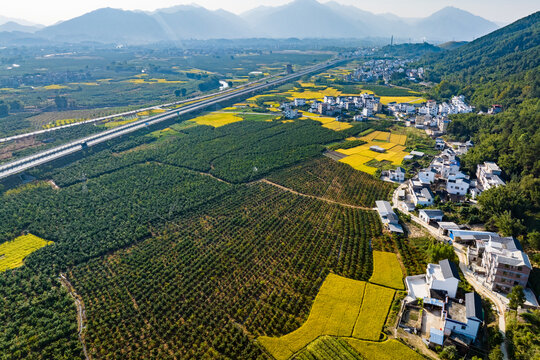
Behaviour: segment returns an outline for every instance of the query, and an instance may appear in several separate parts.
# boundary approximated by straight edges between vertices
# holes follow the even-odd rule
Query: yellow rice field
[[[388,104],[393,102],[400,103],[409,103],[413,104],[425,102],[427,100],[426,99],[416,96],[381,96],[380,98],[380,102],[384,105],[388,105]]]
[[[395,165],[400,165],[404,157],[409,153],[404,151],[405,147],[404,145],[407,139],[407,135],[392,134],[388,132],[374,131],[360,138],[368,143],[349,149],[340,149],[336,151],[348,156],[338,161],[349,165],[357,170],[372,174],[376,172],[376,168],[365,165],[368,162],[374,159],[378,161],[388,161]],[[370,150],[370,147],[375,145],[387,150],[385,153],[380,153]]]
[[[394,253],[378,251],[373,251],[373,273],[369,281],[372,283],[390,287],[401,290],[404,289],[402,269],[396,254]]]
[[[366,283],[338,276],[330,273],[317,294],[307,321],[298,329],[284,336],[277,338],[263,336],[257,339],[277,360],[285,360],[321,335],[349,336],[352,334],[354,325],[363,300],[363,295]]]
[[[242,121],[244,119],[231,113],[211,113],[196,118],[188,121],[194,122],[200,125],[206,125],[215,127],[219,127],[236,122]]]
[[[361,281],[349,279],[333,274],[328,274],[316,297],[307,320],[301,327],[294,331],[278,338],[263,336],[258,338],[259,343],[277,360],[285,360],[290,358],[306,346],[321,336],[326,335],[377,341],[381,338],[383,328],[395,291],[388,288]],[[368,357],[368,359],[376,359],[376,357]]]
[[[42,239],[31,234],[20,236],[11,241],[0,244],[0,272],[22,266],[25,258],[33,252],[47,245],[53,244],[53,242]]]

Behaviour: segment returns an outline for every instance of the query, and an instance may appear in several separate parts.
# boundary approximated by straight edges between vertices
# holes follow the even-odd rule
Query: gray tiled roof
[[[467,318],[472,318],[481,321],[484,319],[482,305],[480,296],[474,292],[465,294],[466,314]]]
[[[452,262],[447,259],[446,259],[439,261],[439,265],[440,265],[443,276],[446,279],[454,277],[455,278],[459,280],[460,278],[458,270],[456,265]]]

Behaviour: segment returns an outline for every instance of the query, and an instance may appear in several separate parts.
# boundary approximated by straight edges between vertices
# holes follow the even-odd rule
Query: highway
[[[178,109],[167,111],[161,114],[127,124],[86,137],[65,144],[0,166],[0,179],[8,177],[32,168],[74,153],[83,149],[115,138],[170,119],[193,112],[201,110],[213,105],[240,97],[284,83],[314,72],[318,72],[335,65],[343,60],[334,60],[307,68],[295,73],[251,86],[238,88],[216,95],[214,94],[201,97],[201,100]],[[195,101],[197,100],[191,99],[188,101]],[[167,105],[161,105],[162,108]]]
[[[202,100],[215,97],[218,94],[222,94],[248,87],[261,82],[262,81],[266,81],[283,75],[285,73],[280,73],[264,78],[264,79],[242,84],[233,88],[230,88],[222,90],[218,93],[207,94],[182,100],[175,102],[157,105],[124,112],[77,122],[71,124],[63,125],[47,129],[44,129],[12,136],[3,138],[0,138],[0,143],[2,143],[51,132],[80,125],[99,122],[111,119],[118,117],[133,116],[141,112],[162,109],[183,104],[190,102]]]

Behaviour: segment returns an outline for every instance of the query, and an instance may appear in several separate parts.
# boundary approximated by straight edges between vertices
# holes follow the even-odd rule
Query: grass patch
[[[403,279],[403,275],[401,270],[401,266],[395,253],[377,251],[373,251],[373,274],[369,281],[372,283],[390,287],[401,290],[404,289]]]
[[[54,243],[40,238],[29,233],[28,235],[20,236],[11,241],[0,244],[0,272],[4,272],[4,271],[22,266],[26,257],[35,251],[45,246]]]

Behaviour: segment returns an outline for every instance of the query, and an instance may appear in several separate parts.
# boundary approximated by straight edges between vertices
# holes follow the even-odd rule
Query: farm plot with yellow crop
[[[424,357],[402,343],[394,339],[392,339],[382,342],[364,341],[350,338],[345,340],[349,345],[366,359],[372,360],[393,360],[397,359],[420,360],[424,360]]]
[[[31,234],[20,236],[11,241],[0,244],[0,272],[3,272],[7,270],[22,266],[25,258],[35,251],[45,246],[54,243],[43,239]]]
[[[410,103],[412,104],[425,102],[426,100],[423,98],[416,96],[381,96],[380,98],[380,102],[384,105],[388,105],[388,104],[393,102],[400,103]]]
[[[388,161],[395,165],[400,165],[407,154],[404,144],[407,139],[407,135],[402,135],[392,134],[388,132],[374,131],[360,138],[368,143],[349,149],[339,149],[338,152],[348,156],[338,161],[348,164],[357,170],[372,174],[376,172],[377,168],[364,165],[372,160],[383,161]],[[385,149],[385,153],[381,153],[370,150],[370,147],[375,145]]]
[[[361,306],[366,283],[331,274],[329,274],[317,294],[307,321],[298,329],[293,332],[278,338],[261,336],[258,340],[277,360],[285,360],[322,335],[351,336],[355,322]]]
[[[359,339],[372,340],[379,340],[381,336],[381,331],[384,325],[390,307],[396,291],[386,287],[368,283],[365,290],[364,298],[360,312],[355,324],[352,336]]]
[[[244,119],[232,113],[221,113],[210,113],[196,118],[188,121],[194,122],[200,125],[206,125],[215,127],[219,127],[236,122],[242,121]]]
[[[369,281],[372,283],[390,287],[401,290],[404,290],[402,269],[396,254],[394,253],[377,251],[373,251],[373,273]]]

